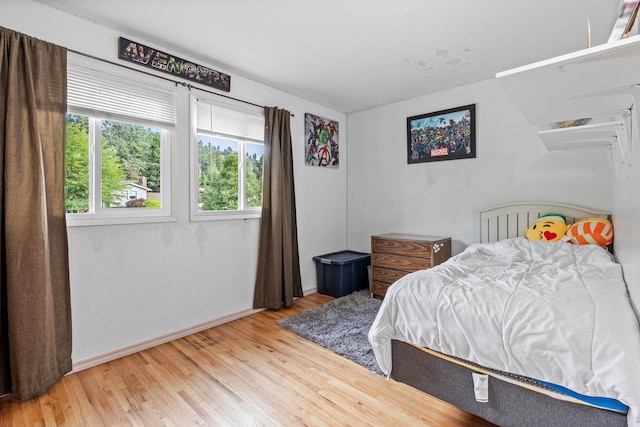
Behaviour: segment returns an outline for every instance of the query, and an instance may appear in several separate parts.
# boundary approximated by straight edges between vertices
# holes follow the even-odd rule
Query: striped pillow
[[[588,218],[579,221],[572,225],[570,227],[566,234],[570,242],[577,244],[596,244],[602,246],[607,246],[613,242],[613,227],[610,221],[600,218]]]

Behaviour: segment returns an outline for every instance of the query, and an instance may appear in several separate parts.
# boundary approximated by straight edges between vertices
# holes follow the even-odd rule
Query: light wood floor
[[[276,320],[329,301],[331,297],[314,294],[296,301],[292,308],[275,311],[265,311],[108,363],[67,376],[60,381],[45,395],[23,402],[0,400],[0,426],[7,426],[278,426],[487,426],[491,424],[403,384],[372,374],[366,369],[278,326]]]

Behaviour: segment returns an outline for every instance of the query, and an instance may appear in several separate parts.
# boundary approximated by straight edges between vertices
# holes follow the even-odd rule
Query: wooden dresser
[[[447,260],[451,255],[451,239],[443,237],[393,233],[371,236],[372,296],[378,298],[383,298],[389,286],[400,278],[411,272],[433,267]]]

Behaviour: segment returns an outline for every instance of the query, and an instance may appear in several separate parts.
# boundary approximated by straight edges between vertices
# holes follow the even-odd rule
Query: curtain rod
[[[189,90],[194,89],[218,96],[222,97],[243,103],[261,108],[264,108],[264,106],[248,101],[240,99],[194,86],[188,83],[161,76],[142,70],[129,67],[119,63],[110,61],[99,57],[67,48],[69,52],[103,62],[137,72],[150,76],[162,79],[173,83],[177,86],[180,85],[187,88]],[[295,114],[290,112],[291,117],[295,117]]]

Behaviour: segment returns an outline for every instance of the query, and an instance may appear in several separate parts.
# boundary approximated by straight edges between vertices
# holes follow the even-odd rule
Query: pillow
[[[600,218],[588,218],[579,221],[569,227],[566,235],[571,243],[580,244],[596,244],[602,246],[607,246],[613,242],[613,227],[610,221]]]
[[[528,240],[556,241],[563,240],[569,226],[566,225],[565,217],[560,214],[550,213],[541,216],[528,228],[525,229],[526,236]]]

